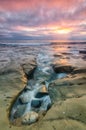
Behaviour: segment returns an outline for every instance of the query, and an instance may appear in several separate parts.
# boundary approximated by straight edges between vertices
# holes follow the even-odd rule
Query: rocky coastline
[[[27,121],[30,117],[35,123],[30,125],[22,125],[19,117],[14,123],[10,123],[9,118],[9,112],[12,107],[11,105],[16,101],[16,96],[18,97],[20,94],[25,88],[28,80],[32,80],[33,74],[37,66],[36,60],[36,56],[34,55],[29,55],[23,59],[16,59],[15,62],[12,58],[10,62],[10,60],[6,58],[2,63],[1,61],[0,70],[0,110],[1,114],[0,123],[0,128],[3,130],[18,130],[24,130],[45,130],[43,129],[52,130],[57,130],[55,129],[63,130],[61,129],[68,130],[72,130],[70,129],[77,130],[85,130],[86,128],[86,64],[85,59],[83,63],[82,64],[81,59],[78,59],[78,63],[77,64],[73,62],[71,64],[72,58],[71,59],[69,63],[63,63],[61,59],[64,59],[64,54],[57,56],[55,54],[55,58],[51,66],[57,75],[58,78],[53,80],[49,85],[48,90],[49,95],[52,103],[52,107],[47,112],[40,112],[40,113],[39,117],[36,112],[32,111],[31,114],[27,114],[26,118],[24,115],[23,119],[25,118]],[[39,108],[40,102],[34,102],[33,100],[32,104]],[[47,90],[45,89],[45,85],[41,88],[44,88],[47,95]],[[34,114],[36,118],[36,120],[33,120],[34,118]],[[27,124],[24,119],[23,123]],[[40,89],[40,92],[44,90]],[[24,53],[26,53],[26,48]],[[65,73],[68,75],[63,75]],[[23,102],[22,97],[20,97]],[[59,57],[60,60],[58,60],[58,57]],[[61,75],[57,74],[61,73]]]

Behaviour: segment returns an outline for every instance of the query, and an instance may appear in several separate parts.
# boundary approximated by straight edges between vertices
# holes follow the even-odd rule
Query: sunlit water
[[[0,41],[0,69],[2,69],[4,68],[13,62],[17,64],[22,64],[28,61],[30,56],[32,55],[36,57],[37,67],[36,71],[42,72],[42,76],[44,75],[45,77],[45,75],[49,78],[46,80],[52,79],[51,77],[50,79],[51,72],[53,76],[52,64],[56,62],[61,65],[70,64],[74,66],[78,66],[79,65],[78,62],[79,61],[85,65],[86,63],[86,54],[80,53],[80,51],[86,51],[86,43],[82,44],[84,43],[53,43],[51,44],[52,41],[31,41],[25,40],[27,41]],[[58,78],[63,77],[65,77],[64,73],[59,75],[57,75]],[[34,79],[38,78],[36,72],[36,76],[34,73]]]
[[[61,65],[70,64],[74,66],[78,66],[79,65],[78,62],[79,61],[85,65],[86,63],[86,54],[80,53],[80,51],[86,51],[86,43],[82,44],[84,43],[53,43],[51,44],[52,41],[31,41],[25,40],[27,41],[0,41],[0,69],[2,69],[4,68],[13,62],[17,64],[22,64],[28,61],[30,56],[33,55],[36,59],[37,64],[37,68],[36,71],[42,72],[42,76],[44,75],[45,77],[45,75],[49,78],[46,80],[52,79],[51,77],[50,79],[51,72],[53,75],[52,64],[56,62]],[[58,78],[66,76],[63,74],[59,74],[61,75],[57,75]],[[34,73],[34,78],[38,78],[36,72],[36,76]]]

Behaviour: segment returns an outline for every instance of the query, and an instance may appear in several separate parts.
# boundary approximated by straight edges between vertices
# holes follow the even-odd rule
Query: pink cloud
[[[3,34],[7,32],[11,32],[11,34],[18,33],[26,35],[30,34],[34,36],[37,34],[41,36],[43,35],[50,36],[48,35],[58,37],[67,38],[75,36],[78,32],[78,37],[83,36],[81,35],[85,36],[86,22],[86,0],[0,0],[0,33]],[[19,28],[20,27],[22,28]],[[63,35],[65,36],[62,36]]]
[[[4,1],[0,0],[0,7],[1,9],[12,10],[19,10],[28,9],[32,9],[40,7],[44,7],[43,6],[47,8],[56,8],[65,9],[69,9],[75,7],[80,4],[86,1],[84,0],[77,0],[77,3],[76,0],[2,0]]]

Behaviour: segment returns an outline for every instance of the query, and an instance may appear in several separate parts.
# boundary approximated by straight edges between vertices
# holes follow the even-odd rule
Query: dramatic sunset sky
[[[67,40],[79,40],[86,41],[86,0],[0,0],[0,39],[44,39],[48,39]]]

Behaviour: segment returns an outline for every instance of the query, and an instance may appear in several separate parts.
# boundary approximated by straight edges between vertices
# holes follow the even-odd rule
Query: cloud
[[[64,37],[64,39],[66,38],[73,39],[77,39],[81,37],[83,37],[81,39],[83,40],[85,36],[86,22],[86,0],[77,0],[77,3],[76,0],[33,0],[0,0],[0,37],[5,37],[9,36],[9,38],[15,38],[22,37],[27,39],[28,38],[33,38],[31,39],[39,38],[39,39],[43,38],[45,39],[49,37],[54,38],[60,38],[60,39]],[[77,34],[78,32],[78,36]]]

